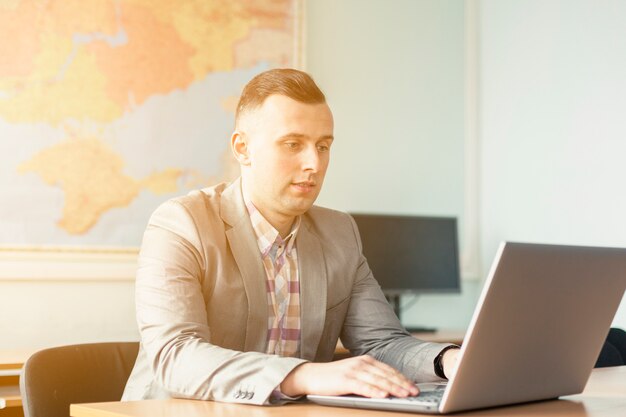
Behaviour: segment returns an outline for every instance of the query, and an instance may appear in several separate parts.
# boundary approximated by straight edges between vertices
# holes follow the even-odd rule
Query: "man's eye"
[[[328,145],[318,145],[318,151],[323,152],[328,152],[330,148]]]
[[[290,142],[286,142],[285,144],[288,149],[293,150],[297,149],[299,144],[298,143]]]

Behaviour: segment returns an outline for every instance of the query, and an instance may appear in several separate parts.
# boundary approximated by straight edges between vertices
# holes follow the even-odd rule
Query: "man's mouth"
[[[313,181],[303,181],[301,182],[295,182],[291,184],[299,191],[302,192],[308,192],[312,190],[316,187],[316,183]]]
[[[298,186],[307,187],[313,187],[317,184],[315,182],[311,181],[303,181],[301,182],[294,182],[293,184]]]

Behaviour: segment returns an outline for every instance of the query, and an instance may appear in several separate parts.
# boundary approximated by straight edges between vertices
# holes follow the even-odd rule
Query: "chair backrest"
[[[611,328],[594,367],[598,368],[605,367],[622,366],[626,365],[626,331],[618,328]]]
[[[137,356],[139,342],[122,342],[120,343],[95,343],[57,347],[38,351],[29,358],[24,365],[20,379],[20,389],[25,417],[69,417],[69,404],[76,403],[119,401]]]

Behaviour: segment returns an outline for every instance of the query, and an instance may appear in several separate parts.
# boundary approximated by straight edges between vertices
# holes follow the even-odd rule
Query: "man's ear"
[[[250,166],[250,161],[248,143],[246,135],[241,131],[235,130],[231,137],[231,149],[235,157],[241,166]]]

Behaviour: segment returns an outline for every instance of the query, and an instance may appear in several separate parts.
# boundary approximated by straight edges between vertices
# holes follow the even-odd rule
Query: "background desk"
[[[23,416],[22,404],[19,389],[19,374],[24,363],[35,350],[31,349],[12,350],[2,349],[0,352],[0,417],[10,417]]]
[[[461,346],[465,334],[465,330],[439,330],[435,332],[412,333],[412,335],[417,338],[428,342],[447,343],[453,343]],[[334,359],[341,359],[349,356],[349,352],[339,341],[336,348]]]
[[[243,416],[262,417],[285,417],[289,416],[314,417],[355,416],[355,410],[320,406],[312,404],[294,404],[278,407],[267,407],[188,400],[146,400],[147,401],[101,403],[72,405],[69,412],[72,417],[235,417]],[[626,367],[595,369],[583,394],[565,397],[565,400],[543,402],[462,413],[459,415],[470,415],[474,417],[488,416],[493,417],[501,416],[534,417],[538,416],[549,417],[626,417]],[[365,410],[359,410],[357,415],[368,417],[398,417],[403,413]]]

